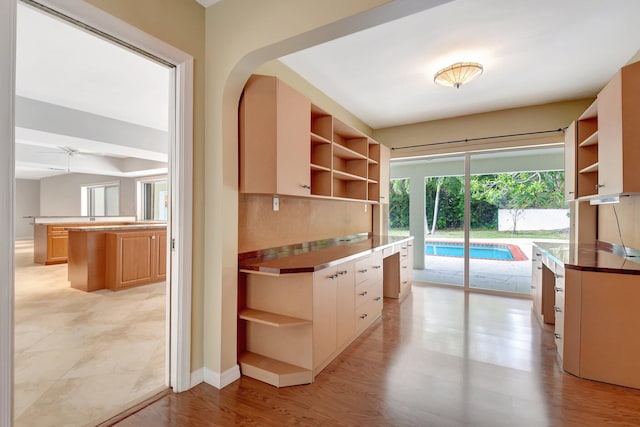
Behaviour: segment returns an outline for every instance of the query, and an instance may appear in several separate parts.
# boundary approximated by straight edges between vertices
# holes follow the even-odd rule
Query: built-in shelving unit
[[[577,147],[577,182],[578,198],[583,197],[590,197],[598,194],[598,125],[597,102],[596,100],[579,118],[576,125],[577,135],[576,139]]]

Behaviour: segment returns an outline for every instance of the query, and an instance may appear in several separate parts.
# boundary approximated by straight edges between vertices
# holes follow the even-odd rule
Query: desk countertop
[[[593,245],[571,245],[567,243],[555,242],[534,242],[534,244],[557,262],[561,264],[566,268],[584,271],[592,271],[622,274],[640,274],[640,258],[624,257],[624,250],[619,247],[600,242]]]
[[[313,272],[364,256],[404,242],[410,242],[414,237],[366,235],[367,234],[311,242],[252,252],[239,255],[239,266],[240,270],[251,273],[280,274],[303,273]]]

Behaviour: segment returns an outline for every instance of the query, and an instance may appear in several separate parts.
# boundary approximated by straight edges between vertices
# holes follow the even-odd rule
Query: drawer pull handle
[[[408,283],[408,281],[404,281],[401,283],[406,284]]]
[[[561,335],[557,333],[554,333],[554,338],[558,340],[561,340]]]
[[[381,299],[381,297],[377,297],[373,299],[376,301],[380,301]]]
[[[536,286],[533,286],[532,284],[531,289],[536,289]]]
[[[365,313],[364,315],[363,313],[360,317],[360,319],[364,319],[363,320],[367,317],[369,316]]]
[[[366,291],[362,292],[358,295],[363,296],[365,296],[369,293]]]
[[[536,256],[540,256],[543,254],[536,252],[535,256],[536,254]]]
[[[408,244],[408,247],[412,247],[414,245],[412,244]]]
[[[380,265],[376,265],[374,266],[373,267],[373,268],[378,269],[382,268],[381,267]]]
[[[334,274],[328,277],[331,279],[336,279],[338,276],[338,274]]]
[[[358,271],[361,273],[365,273],[369,270],[365,269],[363,269]]]
[[[562,292],[564,291],[563,288],[555,287],[554,288],[555,292]]]
[[[554,306],[554,311],[558,313],[563,311],[562,310],[560,307],[556,306]]]
[[[407,269],[409,267],[405,266],[402,266],[403,269]]]
[[[310,187],[312,186],[308,185],[304,184],[306,185],[302,185],[302,188],[310,190],[312,188]]]
[[[560,274],[556,274],[556,278],[564,278],[564,275]]]
[[[538,271],[539,270],[542,270],[542,266],[537,266]]]
[[[343,271],[339,271],[338,274],[340,275],[344,275],[348,273],[348,271],[346,270],[341,270]]]

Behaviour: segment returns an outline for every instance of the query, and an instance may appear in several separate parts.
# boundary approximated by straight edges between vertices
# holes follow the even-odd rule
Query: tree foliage
[[[470,176],[470,187],[471,225],[472,229],[498,229],[498,209],[510,209],[514,218],[514,228],[521,210],[532,208],[564,208],[564,172],[560,171],[550,172],[525,172],[479,175]],[[425,179],[425,217],[426,229],[462,229],[464,220],[464,179],[461,175],[449,177],[430,177]],[[392,180],[390,186],[390,228],[409,228],[409,178],[400,180]],[[438,197],[438,207],[436,212],[436,193]]]

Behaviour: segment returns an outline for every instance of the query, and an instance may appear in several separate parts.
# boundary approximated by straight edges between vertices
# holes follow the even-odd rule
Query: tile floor
[[[76,426],[96,424],[122,411],[141,399],[157,392],[165,387],[165,282],[115,292],[104,290],[88,293],[70,288],[67,278],[67,264],[44,266],[33,263],[33,241],[17,241],[16,245],[15,298],[15,385],[14,390],[15,426]]]

